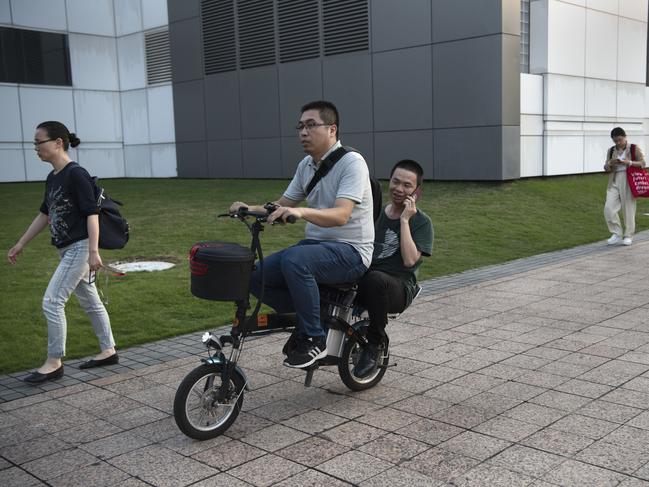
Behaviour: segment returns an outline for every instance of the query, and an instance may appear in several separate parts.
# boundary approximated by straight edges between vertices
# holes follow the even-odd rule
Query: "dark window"
[[[19,29],[0,27],[0,82],[72,86],[68,39],[67,35]]]

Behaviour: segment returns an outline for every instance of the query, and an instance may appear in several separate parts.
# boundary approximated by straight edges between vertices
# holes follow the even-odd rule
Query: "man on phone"
[[[356,302],[368,310],[370,323],[367,336],[368,346],[364,348],[354,371],[355,376],[363,378],[371,374],[378,364],[380,344],[386,339],[385,329],[388,313],[399,313],[406,309],[419,291],[416,274],[424,256],[430,256],[432,251],[433,237],[433,228],[430,218],[415,206],[420,194],[423,175],[423,168],[414,160],[401,160],[393,168],[390,175],[389,190],[391,201],[382,211],[375,225],[375,236],[373,257],[371,267],[360,281]]]

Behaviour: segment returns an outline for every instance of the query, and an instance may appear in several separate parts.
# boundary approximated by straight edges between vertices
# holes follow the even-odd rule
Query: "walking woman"
[[[60,122],[48,121],[38,125],[34,139],[34,147],[40,159],[52,165],[52,170],[46,179],[45,195],[38,214],[20,239],[9,251],[7,256],[10,263],[15,264],[19,255],[27,244],[49,224],[51,235],[51,242],[58,249],[61,260],[49,283],[43,299],[43,310],[48,326],[48,356],[44,364],[24,379],[28,383],[40,383],[62,377],[64,372],[62,361],[65,351],[67,325],[64,306],[72,293],[76,295],[82,308],[90,318],[100,346],[101,353],[79,367],[86,368],[119,363],[107,311],[98,295],[92,276],[103,264],[98,250],[99,225],[97,207],[91,178],[86,170],[70,159],[67,151],[70,146],[75,147],[80,144],[80,139]]]
[[[632,194],[628,184],[626,171],[629,166],[645,167],[644,156],[640,148],[627,142],[626,133],[621,127],[615,127],[610,134],[615,145],[609,149],[604,169],[609,175],[604,213],[606,222],[611,235],[607,241],[608,245],[622,244],[628,246],[632,244],[632,240],[635,230],[636,201]],[[621,210],[623,214],[625,229],[623,230],[619,216]]]

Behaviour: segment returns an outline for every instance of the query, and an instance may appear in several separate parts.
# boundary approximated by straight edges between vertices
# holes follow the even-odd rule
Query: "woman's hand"
[[[103,263],[98,251],[90,251],[88,261],[89,266],[91,271],[93,272],[98,270],[98,269],[102,267]]]
[[[7,258],[10,264],[16,264],[18,256],[19,256],[22,251],[24,247],[19,243],[15,245],[8,251]]]

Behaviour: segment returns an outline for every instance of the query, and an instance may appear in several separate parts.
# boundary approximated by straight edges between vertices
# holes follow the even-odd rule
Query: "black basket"
[[[248,298],[249,290],[250,276],[254,263],[254,254],[250,249],[234,243],[212,241],[214,242],[201,242],[194,245],[190,252],[191,288],[192,294],[203,299],[222,301],[238,301]]]

